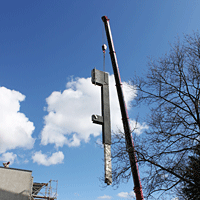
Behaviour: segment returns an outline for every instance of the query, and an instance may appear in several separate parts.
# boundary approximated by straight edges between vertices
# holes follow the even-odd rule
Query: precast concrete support
[[[104,145],[104,156],[105,174],[105,183],[108,183],[106,184],[111,185],[112,183],[112,175],[111,156],[111,133],[110,116],[110,112],[109,93],[109,84],[108,73],[95,69],[93,69],[92,72],[92,83],[96,85],[101,86],[101,102],[102,116],[96,115],[92,115],[92,119],[93,123],[99,124],[102,125],[102,142]]]

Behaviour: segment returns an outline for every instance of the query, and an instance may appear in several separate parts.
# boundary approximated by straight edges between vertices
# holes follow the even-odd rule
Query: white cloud
[[[10,164],[13,164],[15,159],[17,158],[17,155],[15,154],[12,153],[14,152],[6,152],[8,153],[3,153],[0,158],[0,161],[6,162],[10,161]]]
[[[104,146],[102,143],[102,141],[99,137],[96,141],[96,146],[103,148]]]
[[[26,164],[29,162],[28,158],[27,160],[26,158],[23,162]]]
[[[45,125],[41,133],[41,144],[46,145],[49,143],[53,144],[57,147],[62,147],[63,145],[74,146],[80,146],[81,141],[88,142],[92,134],[95,137],[101,134],[102,126],[92,123],[91,118],[91,114],[96,114],[101,115],[101,99],[100,95],[101,89],[99,86],[96,86],[91,83],[91,78],[78,78],[70,81],[66,85],[66,89],[62,92],[55,91],[46,99],[47,105],[47,109],[48,114],[44,118]],[[109,83],[110,91],[111,119],[111,125],[113,131],[117,131],[119,127],[122,131],[123,128],[121,120],[121,115],[117,95],[114,78],[113,74],[108,78],[110,78],[110,85]],[[135,96],[133,89],[127,83],[123,83],[124,94],[126,102],[128,106],[126,107],[130,108],[130,103]],[[139,125],[138,132],[142,130],[143,125]]]
[[[132,191],[130,192],[129,193],[129,198],[134,198],[135,197],[135,193],[136,192]]]
[[[35,152],[35,153],[32,157],[34,164],[35,162],[39,164],[39,165],[43,165],[48,166],[62,163],[64,159],[64,155],[63,152],[60,151],[58,152],[53,153],[49,158],[46,154],[42,154],[42,152],[40,151],[37,152]]]
[[[162,174],[159,176],[163,179],[166,179],[168,176],[168,174]]]
[[[20,102],[25,100],[25,96],[20,93],[20,92],[13,90],[8,89],[4,87],[0,87],[0,125],[1,123],[0,130],[0,153],[4,153],[8,150],[13,149],[20,147],[29,149],[33,148],[34,143],[35,139],[32,138],[32,134],[35,128],[32,122],[28,121],[30,120],[22,113],[18,111],[20,111]]]
[[[111,199],[113,197],[106,195],[98,197],[98,199]]]
[[[129,120],[131,128],[134,130],[134,134],[135,132],[138,136],[139,135],[143,132],[144,129],[148,129],[149,128],[147,124],[145,123],[143,123],[141,124],[132,119]]]
[[[122,198],[128,198],[128,192],[121,192],[116,195]]]
[[[134,191],[130,191],[132,192],[127,193],[129,192],[121,192],[116,195],[121,198],[131,199],[135,197],[135,195]]]

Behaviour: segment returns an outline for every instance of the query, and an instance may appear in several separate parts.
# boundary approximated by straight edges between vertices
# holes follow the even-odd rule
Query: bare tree
[[[177,42],[171,49],[169,54],[156,61],[150,61],[148,65],[149,69],[148,74],[144,77],[139,77],[133,78],[132,83],[137,89],[137,96],[134,102],[134,106],[141,106],[145,104],[149,107],[149,114],[145,120],[150,128],[138,137],[133,134],[138,162],[142,171],[141,175],[142,179],[143,188],[146,198],[154,198],[161,199],[162,196],[168,194],[175,194],[180,193],[183,182],[195,186],[195,182],[186,176],[184,172],[189,161],[189,158],[193,153],[194,146],[200,143],[200,90],[200,37],[197,32],[191,36],[185,36],[183,43]],[[113,176],[113,181],[114,185],[118,185],[122,182],[129,180],[131,174],[125,142],[123,134],[114,134],[112,142]]]
[[[190,156],[190,158],[188,166],[187,166],[185,171],[185,175],[188,179],[192,180],[193,183],[195,183],[194,185],[189,183],[184,183],[183,186],[183,190],[182,188],[183,194],[182,192],[183,196],[184,196],[191,200],[200,200],[200,146],[198,145],[197,145],[195,150],[194,148],[194,155],[192,156]]]

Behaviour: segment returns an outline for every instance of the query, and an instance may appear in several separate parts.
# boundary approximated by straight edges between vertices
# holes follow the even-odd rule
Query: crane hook
[[[106,44],[104,44],[103,43],[102,48],[104,54],[107,48]]]

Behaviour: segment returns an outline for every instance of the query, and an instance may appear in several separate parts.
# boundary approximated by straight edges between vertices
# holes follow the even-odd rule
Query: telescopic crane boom
[[[134,150],[134,146],[131,133],[128,114],[126,106],[124,99],[121,81],[118,65],[117,60],[116,53],[114,47],[111,31],[110,27],[109,20],[106,16],[102,16],[102,20],[104,23],[107,39],[110,52],[110,55],[115,79],[117,92],[120,106],[123,124],[125,134],[126,146],[126,147],[128,151],[131,168],[134,184],[134,190],[136,197],[137,200],[143,200],[143,193],[141,184],[140,179],[137,161],[136,155]]]

